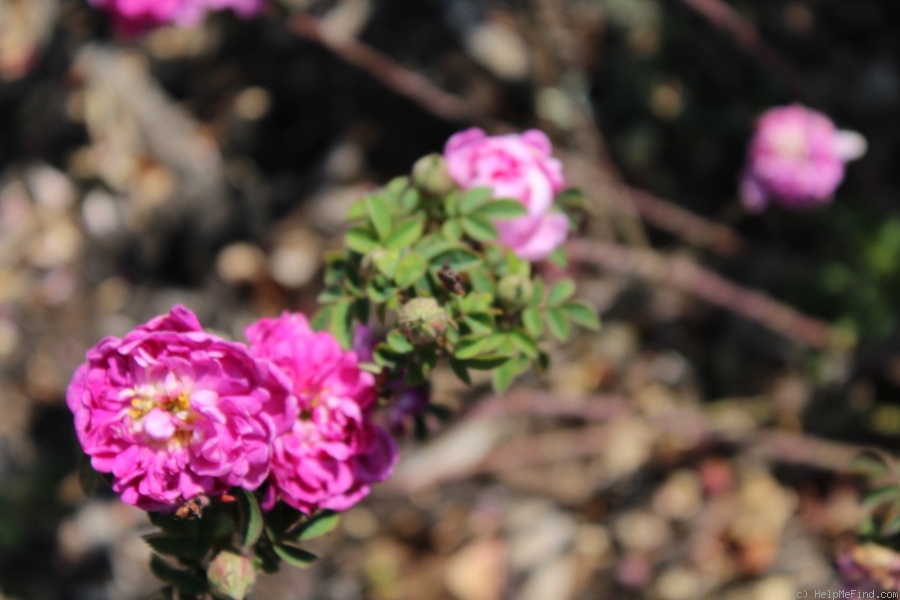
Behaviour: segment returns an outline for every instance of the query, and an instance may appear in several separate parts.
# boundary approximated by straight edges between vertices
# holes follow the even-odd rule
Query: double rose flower
[[[193,313],[179,305],[170,312],[136,328],[123,338],[105,338],[87,353],[87,361],[76,370],[67,392],[67,404],[74,414],[77,437],[96,471],[111,474],[113,488],[125,502],[147,510],[170,511],[198,495],[217,496],[236,486],[252,491],[264,485],[265,509],[280,499],[306,514],[318,508],[345,510],[367,494],[371,484],[389,477],[398,453],[393,439],[371,420],[376,396],[373,376],[359,368],[355,353],[344,351],[330,334],[312,332],[302,314],[285,314],[277,319],[263,319],[247,329],[250,347],[206,333]]]

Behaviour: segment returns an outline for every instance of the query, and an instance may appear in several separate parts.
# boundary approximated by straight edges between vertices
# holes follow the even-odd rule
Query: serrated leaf
[[[404,288],[411,286],[426,273],[428,267],[428,263],[424,256],[418,253],[410,253],[401,259],[396,269],[395,281],[399,287]]]
[[[874,478],[882,477],[888,474],[891,466],[887,461],[880,453],[870,450],[865,450],[852,460],[849,466],[849,470],[851,473]]]
[[[282,543],[273,545],[274,552],[283,560],[294,567],[306,568],[319,558],[314,554],[296,546]]]
[[[194,574],[178,568],[168,563],[156,554],[151,554],[150,568],[154,575],[160,579],[169,583],[183,593],[197,596],[207,592],[207,584],[202,578]]]
[[[492,333],[495,327],[493,318],[490,314],[484,313],[470,313],[462,320],[468,327],[472,334],[481,335],[486,335]]]
[[[566,279],[556,283],[551,289],[547,299],[547,305],[551,307],[558,307],[571,298],[575,291],[575,283],[571,280]]]
[[[360,254],[364,254],[378,247],[378,241],[373,232],[366,227],[355,227],[348,230],[345,236],[345,245],[352,250]]]
[[[194,536],[180,536],[170,535],[163,533],[153,533],[142,536],[142,539],[155,551],[161,554],[182,558],[194,560],[198,560],[204,557],[207,553],[209,549],[209,540],[204,539]]]
[[[361,220],[367,216],[367,212],[365,200],[364,198],[356,201],[349,207],[345,220],[350,221]]]
[[[352,345],[353,331],[353,326],[351,314],[352,303],[348,298],[337,302],[332,305],[328,329],[335,337],[344,349],[350,349]]]
[[[511,357],[504,355],[494,354],[496,355],[483,355],[462,361],[467,368],[478,370],[490,370],[498,367],[509,361]]]
[[[263,531],[264,527],[263,515],[257,500],[255,496],[249,491],[242,489],[237,489],[233,493],[237,498],[238,503],[239,519],[238,530],[241,542],[241,546],[245,549],[251,548],[259,538]]]
[[[340,515],[329,511],[325,511],[300,525],[297,530],[289,533],[291,539],[298,540],[310,540],[324,535],[330,532],[338,525]]]
[[[539,338],[543,331],[543,319],[540,310],[534,307],[529,307],[523,311],[522,316],[523,323],[528,334],[535,338]]]
[[[450,242],[457,242],[463,237],[463,229],[460,220],[456,219],[451,219],[444,222],[441,228],[442,235]]]
[[[424,220],[417,218],[410,218],[399,222],[393,229],[385,241],[385,247],[389,249],[399,250],[411,247],[422,235],[424,228]]]
[[[379,194],[372,194],[365,199],[367,213],[369,218],[373,225],[378,236],[381,240],[385,240],[388,235],[391,231],[393,210],[393,206],[387,198]]]
[[[408,354],[414,350],[414,346],[409,341],[406,336],[397,330],[392,330],[387,336],[386,342],[391,348],[393,350],[400,354]]]
[[[900,499],[900,486],[893,484],[876,489],[867,494],[862,501],[862,506],[868,509],[872,509],[883,504]]]
[[[550,308],[547,313],[547,324],[550,331],[559,341],[563,342],[567,340],[570,334],[571,330],[567,315],[560,308]]]
[[[449,361],[451,369],[452,369],[459,379],[468,385],[471,385],[471,379],[469,375],[468,371],[465,365],[460,361],[452,357],[450,357]]]
[[[444,211],[448,217],[454,217],[459,215],[460,197],[460,192],[455,190],[448,194],[444,198]]]
[[[493,197],[493,189],[485,187],[476,187],[468,190],[463,193],[459,202],[459,210],[462,215],[468,215],[488,202]]]
[[[563,305],[561,308],[569,318],[573,322],[580,326],[590,330],[597,330],[601,327],[599,319],[593,308],[586,304],[581,302],[571,302]]]
[[[501,220],[511,219],[523,216],[527,214],[527,210],[523,204],[517,200],[507,199],[500,199],[489,202],[477,209],[476,214],[492,220],[496,219]]]
[[[538,347],[536,341],[526,333],[518,330],[514,330],[509,332],[507,335],[514,347],[523,355],[531,359],[536,359],[538,356]]]
[[[396,271],[400,258],[400,250],[392,249],[390,250],[386,250],[376,251],[376,255],[373,261],[378,271],[388,278],[392,279],[395,277]]]
[[[521,360],[510,360],[492,371],[492,385],[496,393],[500,393],[508,389],[514,379],[528,368],[528,362]]]
[[[568,267],[568,257],[563,247],[559,247],[553,251],[547,256],[547,260],[553,264],[561,268],[565,268]]]
[[[477,214],[473,214],[463,218],[461,223],[463,231],[470,237],[478,241],[484,242],[488,242],[496,240],[498,235],[497,231],[493,224],[487,219]]]
[[[469,337],[460,339],[453,352],[454,357],[460,360],[468,359],[479,355],[489,344],[489,336],[483,336],[481,337]]]
[[[481,259],[477,253],[470,249],[461,245],[454,245],[439,252],[430,259],[431,263],[440,267],[445,263],[457,272],[461,272],[481,263]]]

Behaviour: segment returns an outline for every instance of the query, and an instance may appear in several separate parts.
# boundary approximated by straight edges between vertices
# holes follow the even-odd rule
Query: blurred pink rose
[[[168,25],[175,25],[183,27],[195,27],[202,21],[208,11],[230,9],[242,17],[247,18],[257,15],[263,10],[267,0],[89,0],[90,4],[111,13],[116,30],[123,35],[130,37],[159,26]]]
[[[741,184],[741,197],[746,208],[752,212],[761,212],[772,200],[786,208],[798,210],[812,208],[829,203],[844,177],[845,163],[863,155],[866,148],[865,139],[858,133],[838,130],[824,114],[798,105],[770,109],[758,119],[754,136],[749,146],[747,167]]]
[[[382,481],[390,476],[397,459],[397,448],[393,439],[372,421],[376,395],[373,375],[359,369],[356,353],[344,351],[332,335],[312,331],[303,315],[286,313],[277,319],[263,319],[248,328],[246,333],[253,356],[269,361],[292,382],[293,392],[299,401],[300,414],[291,431],[275,440],[271,479],[264,507],[270,509],[277,497],[298,510],[309,513],[317,509],[345,510],[369,494],[371,484]]]
[[[174,510],[182,503],[201,494],[218,495],[235,485],[253,491],[268,477],[273,439],[289,430],[297,415],[296,401],[289,395],[288,384],[264,362],[251,357],[245,346],[205,333],[193,313],[178,305],[171,312],[136,328],[122,339],[107,337],[87,353],[87,361],[77,369],[67,391],[67,403],[74,415],[77,436],[95,471],[113,474],[113,488],[125,502],[147,510]]]
[[[543,259],[566,240],[569,223],[565,215],[551,212],[555,196],[565,187],[561,163],[552,156],[552,143],[542,131],[530,130],[520,135],[513,134],[488,137],[482,129],[472,128],[455,134],[447,141],[444,154],[451,177],[461,188],[488,187],[493,189],[495,198],[517,199],[526,207],[528,214],[514,219],[494,221],[500,242],[512,249],[521,258],[532,261]]]

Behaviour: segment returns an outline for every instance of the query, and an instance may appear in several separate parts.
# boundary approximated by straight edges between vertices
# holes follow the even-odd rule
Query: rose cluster
[[[250,18],[260,13],[268,0],[88,0],[91,5],[105,10],[111,14],[114,25],[121,34],[131,36],[162,25],[175,25],[183,27],[195,27],[202,21],[208,11],[223,10],[231,10],[243,18]]]
[[[151,511],[173,511],[184,502],[202,495],[219,496],[235,486],[251,491],[263,487],[267,509],[279,499],[306,514],[321,508],[345,510],[367,494],[372,484],[388,478],[397,459],[397,449],[391,437],[371,420],[376,396],[373,376],[360,369],[355,353],[343,350],[330,334],[313,332],[301,314],[285,314],[277,319],[263,319],[247,329],[249,347],[205,332],[193,312],[179,305],[170,312],[134,329],[122,338],[106,337],[87,353],[86,362],[77,368],[67,392],[67,403],[74,415],[77,436],[94,469],[112,476],[112,486],[125,502]]]
[[[488,137],[482,129],[472,128],[453,135],[446,143],[444,155],[451,178],[463,189],[478,187],[492,188],[496,198],[516,199],[525,206],[528,214],[512,219],[494,221],[500,242],[511,249],[522,259],[533,261],[544,259],[565,241],[569,226],[568,218],[562,213],[552,211],[555,197],[565,186],[561,162],[552,156],[552,145],[546,134],[538,130],[530,130],[523,133]]]

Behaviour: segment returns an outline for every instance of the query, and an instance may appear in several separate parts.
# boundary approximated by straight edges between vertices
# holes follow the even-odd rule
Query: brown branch
[[[759,291],[745,288],[685,258],[669,257],[650,249],[636,249],[608,243],[585,240],[571,240],[566,246],[572,261],[589,263],[624,274],[639,276],[651,282],[669,285],[758,323],[795,341],[814,348],[847,351],[849,344],[845,337],[840,335],[826,323],[807,316]]]
[[[323,27],[318,19],[302,13],[297,13],[290,18],[289,30],[296,35],[320,44],[348,63],[354,65],[378,80],[386,87],[415,102],[430,112],[448,121],[480,120],[472,112],[468,104],[456,95],[444,91],[421,75],[403,67],[384,53],[354,38],[329,35]]]
[[[714,26],[730,34],[737,45],[753,56],[765,67],[769,69],[782,79],[796,97],[804,97],[806,93],[802,80],[777,51],[765,42],[756,27],[744,19],[741,14],[732,7],[721,0],[680,0],[686,5],[701,15]]]

